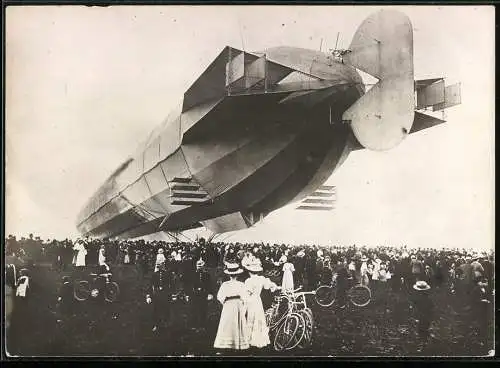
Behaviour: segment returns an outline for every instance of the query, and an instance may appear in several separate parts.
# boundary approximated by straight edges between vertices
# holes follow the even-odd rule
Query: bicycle
[[[74,290],[74,298],[78,301],[86,301],[89,297],[96,298],[103,292],[104,300],[111,303],[116,301],[119,295],[120,291],[119,287],[117,283],[111,280],[112,273],[96,274],[98,273],[90,273],[91,281],[83,280],[77,281]],[[104,278],[104,282],[105,282],[103,286],[99,285],[100,278]]]
[[[273,346],[276,351],[289,350],[299,347],[303,347],[310,344],[311,340],[314,320],[313,321],[312,311],[307,307],[307,303],[305,299],[305,295],[314,293],[316,291],[296,293],[302,288],[301,287],[291,292],[286,292],[279,296],[275,297],[275,301],[271,307],[266,312],[266,322],[271,332],[274,336],[273,341]],[[280,307],[286,303],[287,309],[284,313],[280,313]],[[302,297],[302,300],[297,300]]]
[[[367,306],[371,301],[372,296],[370,288],[361,284],[362,283],[356,283],[349,288],[347,292],[347,298],[354,306],[361,307]],[[318,304],[323,307],[329,307],[334,304],[337,296],[337,282],[334,276],[330,285],[322,285],[316,290],[315,299]],[[352,282],[352,278],[347,279]]]
[[[274,335],[273,342],[274,349],[277,351],[290,350],[296,347],[302,339],[305,332],[305,322],[301,314],[294,312],[291,296],[292,294],[285,293],[275,298],[275,303],[266,312],[266,321],[272,335]],[[280,309],[286,302],[286,309],[283,314]],[[294,292],[299,290],[300,288],[294,291]]]
[[[312,311],[307,305],[306,295],[315,295],[317,291],[311,291],[305,292],[293,293],[291,302],[293,311],[301,315],[304,321],[304,334],[301,340],[298,343],[296,347],[303,348],[312,344],[312,336],[314,325],[314,320]]]

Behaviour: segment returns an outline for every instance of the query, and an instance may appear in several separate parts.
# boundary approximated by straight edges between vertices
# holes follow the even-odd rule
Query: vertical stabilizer
[[[370,149],[379,151],[391,149],[400,143],[410,132],[414,118],[414,107],[413,33],[411,22],[407,16],[397,11],[389,10],[382,10],[369,16],[359,27],[354,36],[349,49],[344,58],[344,62],[378,78],[379,82],[362,97],[353,104],[343,115],[343,120],[349,121],[356,137],[363,146]]]

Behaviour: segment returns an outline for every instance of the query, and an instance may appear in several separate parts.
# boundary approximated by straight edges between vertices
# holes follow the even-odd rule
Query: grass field
[[[61,277],[72,272],[55,272],[48,266],[38,266],[31,273],[31,295],[24,305],[16,305],[7,337],[7,346],[9,354],[20,356],[127,356],[214,355],[212,347],[217,327],[217,320],[212,320],[205,332],[190,330],[190,305],[184,301],[173,304],[171,324],[167,329],[153,334],[149,321],[150,315],[144,302],[148,279],[140,274],[134,266],[118,266],[114,268],[114,279],[119,283],[121,290],[120,299],[113,304],[90,301],[76,303],[73,317],[57,322],[60,317],[56,307],[57,292],[61,283]],[[463,298],[451,294],[444,288],[433,290],[432,297],[436,305],[435,318],[431,330],[433,337],[429,343],[419,352],[416,331],[416,323],[406,294],[389,291],[385,295],[376,294],[372,303],[363,308],[348,307],[341,311],[333,307],[323,308],[315,304],[312,297],[309,302],[314,313],[315,323],[312,346],[304,350],[294,350],[282,355],[311,356],[417,356],[421,355],[444,356],[485,356],[493,348],[493,304],[486,305],[484,310],[468,310]],[[220,309],[216,301],[208,306],[215,314]],[[280,355],[270,350],[258,353],[264,355]]]

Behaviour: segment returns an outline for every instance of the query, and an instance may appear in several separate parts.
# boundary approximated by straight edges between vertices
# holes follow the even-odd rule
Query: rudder
[[[344,62],[378,78],[379,82],[347,110],[343,113],[343,120],[350,121],[353,132],[360,143],[367,148],[379,151],[391,149],[400,143],[410,132],[414,118],[415,103],[414,98],[413,41],[413,32],[411,23],[408,17],[402,13],[392,10],[382,10],[373,14],[364,21],[355,33],[348,52],[344,55]]]

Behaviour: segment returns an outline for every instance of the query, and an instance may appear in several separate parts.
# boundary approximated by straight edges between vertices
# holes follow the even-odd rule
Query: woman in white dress
[[[76,268],[77,267],[84,267],[85,265],[85,260],[87,253],[87,251],[83,244],[81,240],[74,246],[73,250],[77,251],[75,263]]]
[[[158,272],[160,267],[164,262],[165,264],[166,259],[164,253],[164,251],[161,247],[158,251],[156,258],[154,272]]]
[[[249,348],[249,344],[246,332],[246,307],[248,295],[245,284],[235,278],[244,271],[236,263],[226,263],[226,267],[224,273],[230,276],[230,280],[222,283],[217,295],[217,299],[223,306],[214,344],[214,348],[219,349],[245,350]]]
[[[124,250],[124,264],[130,264],[130,260],[129,249],[127,246]]]
[[[263,270],[261,262],[258,258],[254,257],[244,266],[249,272],[250,277],[245,282],[245,286],[249,294],[247,310],[247,335],[249,339],[249,343],[251,347],[262,348],[270,344],[269,333],[269,329],[266,323],[265,314],[261,298],[261,293],[262,289],[269,289],[274,292],[279,287],[269,279],[257,274]]]
[[[282,290],[285,291],[293,291],[294,287],[293,272],[295,272],[294,264],[290,263],[285,257],[285,261],[283,265],[283,269]]]
[[[360,272],[360,284],[364,286],[369,286],[368,270],[367,261],[368,263],[368,259],[364,254],[361,259],[362,265],[361,263]]]
[[[104,266],[102,265],[106,264],[105,247],[104,245],[101,245],[99,250],[98,257],[98,265],[100,266]]]

